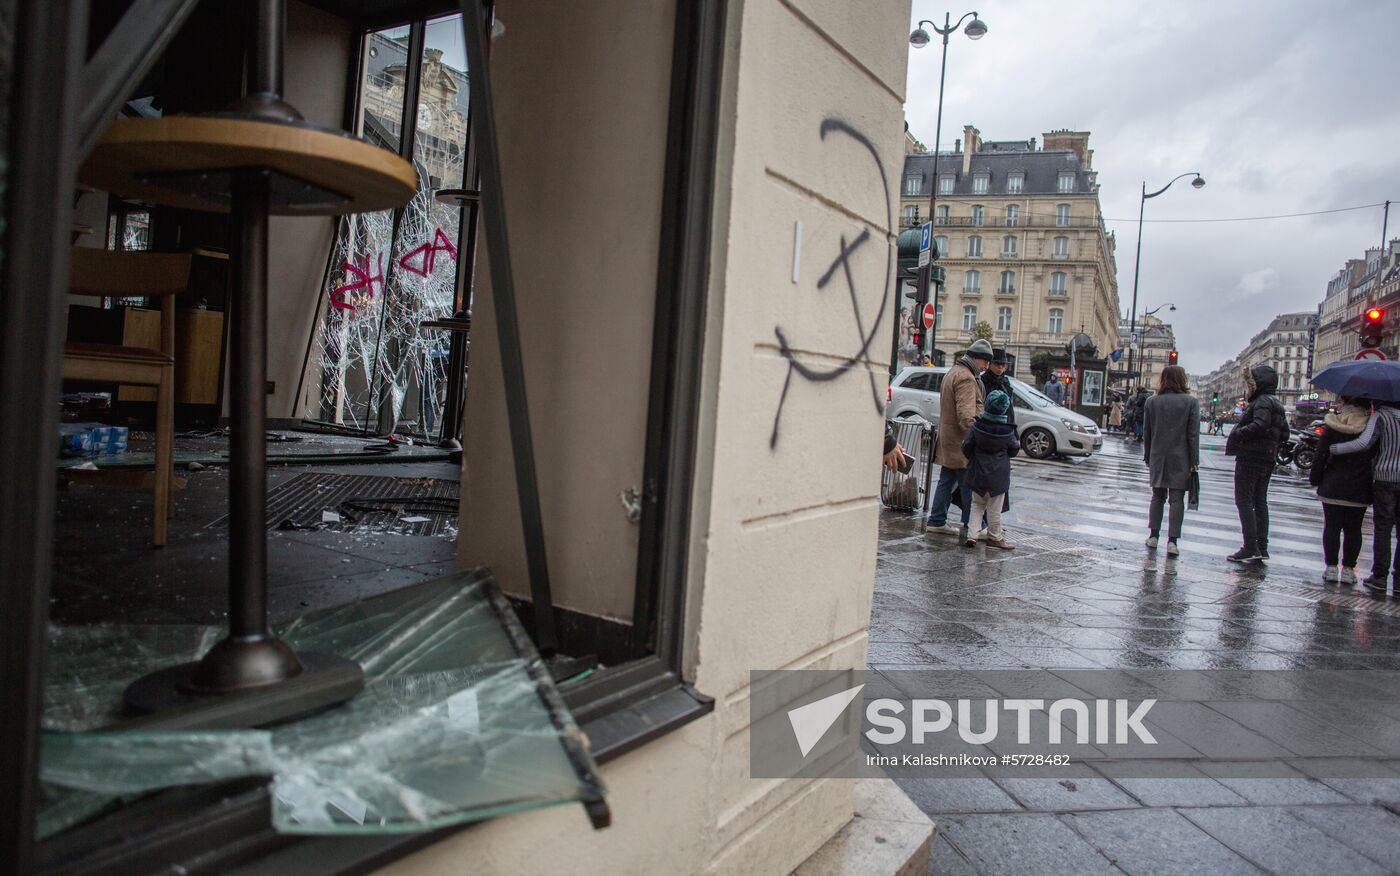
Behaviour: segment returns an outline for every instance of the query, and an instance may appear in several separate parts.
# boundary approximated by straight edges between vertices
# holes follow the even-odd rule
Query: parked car
[[[1089,418],[1056,404],[1041,392],[1019,380],[1011,378],[1017,433],[1023,449],[1028,456],[1038,459],[1059,455],[1087,456],[1102,448],[1103,438],[1098,426]],[[939,417],[941,383],[949,368],[932,366],[911,366],[900,371],[891,383],[887,395],[886,417],[893,418],[917,415],[936,423]]]

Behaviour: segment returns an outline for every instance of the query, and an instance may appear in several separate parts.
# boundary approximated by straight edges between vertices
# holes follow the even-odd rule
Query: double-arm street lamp
[[[1142,233],[1146,200],[1163,194],[1177,181],[1188,176],[1194,177],[1191,184],[1193,188],[1200,189],[1205,185],[1205,181],[1198,172],[1188,172],[1175,177],[1160,189],[1147,194],[1145,180],[1142,187],[1133,293],[1130,322],[1130,338],[1127,375],[1130,383],[1133,379],[1134,355],[1136,344],[1136,329],[1138,288],[1140,272]],[[1161,309],[1160,306],[1145,315],[1150,315]],[[1176,306],[1170,305],[1174,311]]]
[[[950,13],[945,13],[945,25],[940,27],[930,20],[920,20],[915,30],[910,33],[909,42],[915,49],[922,48],[931,42],[930,30],[942,37],[943,46],[933,153],[934,157],[931,179],[929,210],[929,223],[936,223],[936,197],[938,189],[938,174],[939,140],[941,136],[941,121],[946,73],[947,50],[950,34],[956,31],[967,19],[972,18],[963,31],[971,40],[978,40],[987,33],[988,27],[979,17],[977,11],[964,14],[956,23],[952,23]],[[934,335],[938,326],[935,320],[934,328],[928,331],[928,348],[932,352]],[[919,278],[923,289],[928,289],[927,275],[932,271],[926,266],[923,270],[927,272]],[[936,313],[937,305],[935,290],[933,296]],[[939,253],[941,257],[947,254]]]

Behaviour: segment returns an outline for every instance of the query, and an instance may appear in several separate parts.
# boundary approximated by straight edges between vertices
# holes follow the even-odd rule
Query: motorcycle
[[[1323,430],[1322,421],[1316,421],[1307,429],[1297,431],[1297,447],[1293,456],[1294,463],[1300,470],[1305,471],[1309,470],[1315,461],[1317,450]]]
[[[1305,472],[1309,470],[1315,461],[1318,444],[1322,433],[1322,426],[1319,420],[1306,429],[1291,429],[1289,436],[1280,443],[1276,453],[1276,460],[1279,465],[1294,465],[1300,471]]]

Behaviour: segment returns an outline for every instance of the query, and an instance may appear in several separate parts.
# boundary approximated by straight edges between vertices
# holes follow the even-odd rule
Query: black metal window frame
[[[49,874],[132,872],[179,868],[187,872],[366,873],[462,828],[408,836],[293,838],[272,832],[267,787],[259,782],[178,789],[146,797],[93,824],[37,844],[33,838],[38,796],[39,732],[55,499],[54,448],[43,412],[57,394],[73,192],[78,162],[124,95],[153,64],[195,5],[194,0],[136,0],[104,43],[89,57],[86,0],[17,0],[17,39],[10,105],[9,178],[4,207],[8,218],[0,267],[0,425],[6,435],[0,455],[0,553],[7,567],[0,577],[0,615],[10,619],[0,643],[0,683],[10,696],[10,708],[0,714],[0,812],[0,872]],[[691,503],[700,417],[701,366],[727,0],[677,0],[644,473],[644,509],[634,597],[633,644],[647,655],[568,688],[566,701],[592,741],[594,758],[604,763],[709,712],[714,702],[687,685],[682,674]],[[457,10],[453,3],[412,4],[413,18],[435,18]],[[351,71],[357,83],[346,105],[357,102],[360,41]],[[385,19],[358,23],[366,31],[397,22]]]

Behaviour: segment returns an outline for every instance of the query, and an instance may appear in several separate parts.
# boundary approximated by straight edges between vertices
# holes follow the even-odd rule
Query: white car
[[[1032,458],[1043,459],[1056,455],[1088,456],[1102,448],[1103,438],[1098,426],[1089,418],[1056,404],[1041,392],[1014,378],[1010,378],[1017,432],[1023,451]],[[936,423],[939,419],[941,382],[949,369],[945,367],[905,367],[893,380],[888,390],[886,418],[894,418],[917,415]]]

